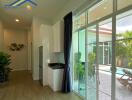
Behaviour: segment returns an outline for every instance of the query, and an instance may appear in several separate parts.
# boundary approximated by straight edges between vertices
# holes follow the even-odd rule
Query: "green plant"
[[[132,31],[126,31],[126,32],[122,34],[118,34],[117,37],[120,38],[124,38],[120,40],[117,40],[116,42],[116,57],[119,59],[126,58],[128,61],[128,65],[125,67],[132,68]]]
[[[92,52],[88,54],[88,75],[89,77],[93,77],[95,74],[95,60],[96,56],[95,53]]]
[[[11,62],[10,55],[7,54],[3,52],[0,52],[0,82],[2,82],[8,80],[8,74],[10,71],[11,70],[8,66]]]
[[[78,52],[74,54],[74,63],[75,61],[74,68],[74,73],[75,79],[79,79],[79,78],[84,76],[85,72],[84,66],[81,61],[80,58],[81,60],[81,54],[82,53]]]

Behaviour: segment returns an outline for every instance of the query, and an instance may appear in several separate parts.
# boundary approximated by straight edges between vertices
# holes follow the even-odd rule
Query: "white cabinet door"
[[[54,70],[49,67],[48,70],[48,84],[51,89],[55,92],[57,91],[61,91],[62,86],[63,74],[63,69],[54,69]]]
[[[53,89],[53,71],[49,66],[48,69],[48,85],[51,86],[49,87]]]
[[[54,52],[59,52],[63,51],[63,47],[64,41],[63,43],[64,39],[64,34],[63,36],[64,32],[64,28],[63,21],[61,21],[57,22],[54,26],[53,24],[53,35],[54,39],[53,37],[54,40],[54,44],[53,42],[54,48]]]
[[[63,69],[57,69],[55,70],[54,71],[54,91],[61,91],[62,86],[63,74]]]

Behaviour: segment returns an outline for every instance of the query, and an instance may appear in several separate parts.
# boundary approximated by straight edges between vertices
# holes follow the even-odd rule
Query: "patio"
[[[111,100],[111,77],[110,66],[105,66],[107,65],[103,66],[105,65],[100,65],[99,68],[100,68],[99,73],[99,81],[100,79],[99,86],[99,100]],[[121,84],[117,79],[118,78],[120,78],[122,76],[121,73],[120,74],[118,70],[116,73],[116,100],[132,100],[132,91],[131,91],[126,87]],[[78,86],[78,81],[74,82],[74,89],[75,91],[80,93],[80,95],[84,97],[85,95],[85,84],[84,82],[80,82],[79,87]],[[89,88],[91,90],[90,95],[96,95],[91,93],[95,93],[92,91],[95,91],[95,89],[90,87],[86,87]],[[86,94],[89,95],[89,94],[90,93]]]

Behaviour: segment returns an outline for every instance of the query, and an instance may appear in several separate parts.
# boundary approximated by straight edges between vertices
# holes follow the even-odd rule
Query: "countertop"
[[[55,69],[63,69],[65,64],[61,63],[49,63],[48,66],[54,70]]]

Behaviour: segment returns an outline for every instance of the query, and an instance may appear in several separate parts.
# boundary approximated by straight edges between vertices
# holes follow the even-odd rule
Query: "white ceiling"
[[[69,2],[67,1],[71,1],[69,0],[31,0],[34,1],[37,3],[37,6],[32,8],[32,10],[30,10],[30,11],[26,9],[26,6],[30,3],[27,3],[27,4],[17,8],[8,8],[4,6],[4,5],[8,3],[8,4],[13,2],[17,0],[0,0],[0,16],[3,22],[4,22],[4,26],[7,27],[11,26],[18,27],[24,27],[24,26],[26,27],[31,25],[32,20],[33,16],[37,16],[38,17],[46,20],[51,22],[52,24],[52,22],[57,15],[61,12],[65,4]],[[20,19],[20,23],[22,24],[19,24],[14,21],[15,19],[16,18]]]

